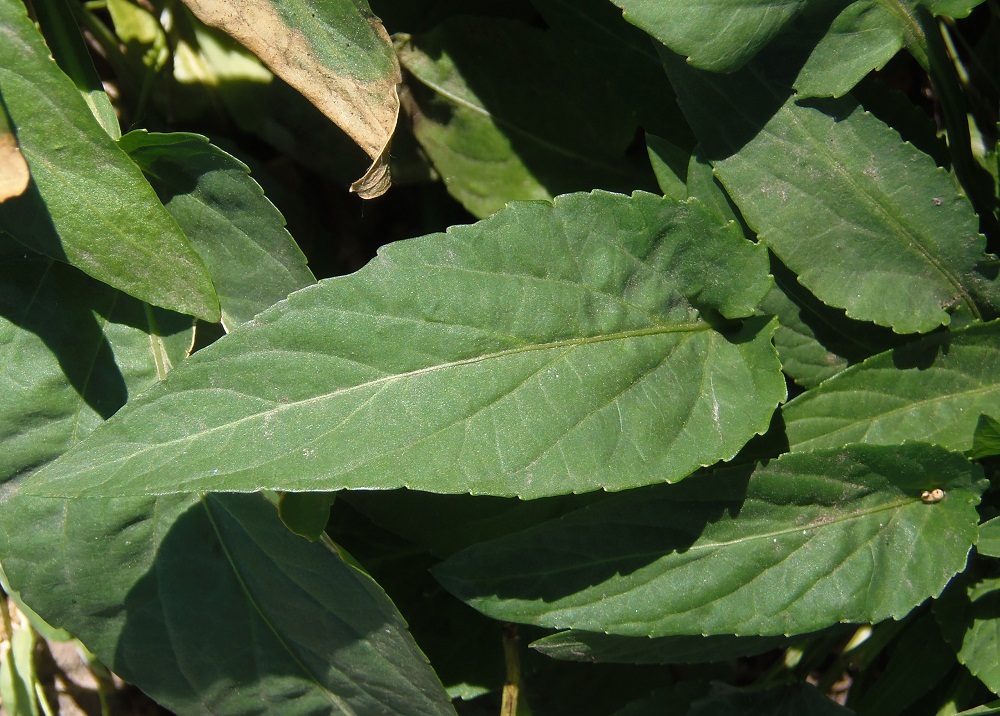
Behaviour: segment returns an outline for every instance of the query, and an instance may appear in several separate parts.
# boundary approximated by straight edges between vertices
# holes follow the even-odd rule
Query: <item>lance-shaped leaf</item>
[[[848,316],[891,327],[898,333],[925,332],[950,321],[950,311],[960,306],[975,316],[994,317],[1000,310],[999,261],[985,254],[985,238],[978,233],[978,219],[967,198],[958,194],[950,175],[849,99],[813,105],[798,103],[788,90],[769,82],[753,64],[732,76],[722,76],[687,68],[675,57],[664,58],[685,113],[715,171],[751,227],[814,295],[829,305],[845,309]]]
[[[248,174],[249,170],[242,162],[209,143],[205,137],[187,133],[153,134],[137,131],[123,137],[120,144],[141,168],[164,204],[183,229],[208,266],[221,303],[223,325],[230,330],[294,291],[315,282],[302,253],[284,227],[284,219]]]
[[[19,0],[1,0],[0,9],[0,90],[33,180],[25,193],[0,205],[0,230],[42,254],[73,264],[95,278],[147,302],[215,322],[219,317],[218,301],[204,264],[135,165],[100,126],[71,80],[49,59],[49,52]]]
[[[851,445],[843,449],[788,454],[749,475],[750,468],[726,468],[693,477],[677,485],[634,490],[540,526],[459,552],[434,570],[440,582],[458,597],[493,618],[554,627],[637,636],[699,634],[768,635],[807,633],[841,622],[873,622],[902,616],[926,599],[938,595],[953,575],[963,568],[975,538],[981,471],[962,456],[931,445],[912,443],[902,446]],[[921,493],[943,489],[943,500],[924,502]]]
[[[260,58],[274,73],[300,92],[359,145],[374,160],[369,172],[351,187],[364,198],[376,197],[389,187],[387,156],[389,143],[395,128],[399,105],[396,87],[401,80],[399,66],[390,40],[380,20],[372,14],[366,0],[278,0],[250,3],[239,0],[186,0],[185,5],[204,23],[225,31]]]
[[[260,707],[262,695],[309,712],[402,713],[451,713],[443,692],[388,600],[370,580],[346,566],[333,552],[292,536],[280,523],[273,507],[258,498],[137,498],[108,501],[35,499],[17,493],[25,473],[53,459],[87,434],[133,394],[152,384],[183,359],[191,342],[191,318],[145,309],[139,302],[66,266],[5,240],[0,245],[0,388],[0,474],[6,482],[0,511],[0,553],[14,589],[50,622],[69,628],[109,666],[179,713],[247,713]]]
[[[954,450],[971,450],[980,414],[994,410],[1000,399],[1000,320],[985,324],[973,324],[963,330],[936,333],[870,358],[799,396],[784,407],[783,414],[790,446],[798,451],[858,442],[893,444],[909,440],[934,442]]]
[[[636,134],[636,120],[631,106],[614,93],[601,76],[574,56],[574,44],[557,34],[511,20],[463,17],[450,19],[428,33],[409,38],[400,47],[400,61],[429,91],[413,93],[420,108],[413,112],[414,133],[452,193],[473,214],[486,217],[512,200],[548,199],[560,193],[595,188],[623,191],[656,187],[649,162],[625,155]]]
[[[720,224],[695,201],[681,204],[640,192],[630,197],[599,192],[561,197],[556,203],[519,203],[478,224],[391,245],[363,270],[298,292],[193,357],[161,384],[128,406],[63,461],[35,474],[28,491],[50,495],[115,495],[193,491],[313,490],[411,487],[422,490],[534,497],[679,480],[700,466],[733,456],[751,436],[765,430],[775,406],[786,394],[766,320],[728,321],[750,314],[769,285],[766,254],[732,226]]]
[[[624,636],[575,630],[568,630],[531,642],[530,647],[552,658],[572,661],[647,664],[678,664],[715,662],[756,655],[775,649],[784,648],[794,643],[790,638],[782,636],[746,636],[718,635],[710,636],[692,635],[670,636],[657,638]]]
[[[16,496],[3,507],[0,547],[8,577],[27,603],[83,640],[109,667],[179,714],[247,714],[265,707],[287,713],[346,714],[453,714],[448,698],[387,597],[372,579],[344,562],[330,544],[310,543],[286,530],[272,505],[259,495],[180,496],[107,500],[57,500]]]

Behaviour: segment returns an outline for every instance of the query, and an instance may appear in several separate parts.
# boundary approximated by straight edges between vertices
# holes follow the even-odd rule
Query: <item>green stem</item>
[[[506,670],[506,680],[502,692],[501,716],[513,716],[517,715],[520,690],[521,672],[520,667],[519,640],[517,624],[505,623],[503,627],[503,641]]]

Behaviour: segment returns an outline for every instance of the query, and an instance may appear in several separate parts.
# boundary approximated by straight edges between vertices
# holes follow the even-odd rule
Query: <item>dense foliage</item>
[[[0,553],[4,589],[34,627],[18,630],[7,606],[0,694],[7,714],[39,714],[33,640],[78,638],[103,664],[176,713],[512,714],[1000,714],[1000,519],[995,470],[1000,449],[1000,308],[997,135],[1000,6],[993,0],[573,0],[271,0],[255,3],[220,0],[0,0]]]

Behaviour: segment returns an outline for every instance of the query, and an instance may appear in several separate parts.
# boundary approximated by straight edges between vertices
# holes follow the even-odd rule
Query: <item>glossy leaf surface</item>
[[[685,113],[716,173],[750,225],[806,288],[829,306],[844,308],[849,317],[891,327],[898,333],[926,332],[950,322],[950,312],[962,308],[974,316],[993,317],[1000,309],[1000,291],[995,280],[1000,266],[995,257],[985,254],[985,240],[978,232],[978,220],[967,198],[957,193],[953,180],[928,157],[902,141],[892,129],[848,100],[810,104],[798,103],[788,90],[768,81],[753,64],[733,75],[723,76],[695,70],[668,56],[665,61]]]
[[[490,617],[545,626],[637,636],[717,634],[768,635],[804,633],[842,622],[872,622],[901,617],[927,598],[939,594],[952,576],[963,568],[975,538],[981,473],[961,456],[934,446],[914,443],[898,447],[855,445],[841,449],[788,454],[748,475],[749,468],[725,468],[701,474],[677,485],[634,490],[540,526],[465,550],[443,562],[434,572],[448,590]],[[946,498],[930,505],[920,500],[923,490],[943,488]]]
[[[152,304],[213,321],[219,318],[218,299],[202,261],[133,162],[118,148],[92,114],[73,82],[49,59],[50,53],[18,0],[0,1],[0,89],[25,159],[31,171],[32,185],[20,196],[0,204],[0,230],[44,255],[72,264],[101,281]]]
[[[733,456],[752,435],[763,431],[786,389],[769,339],[774,325],[760,319],[729,321],[750,314],[767,288],[766,255],[731,226],[721,226],[696,203],[680,204],[640,192],[632,197],[596,193],[564,196],[554,204],[519,204],[476,225],[389,246],[364,270],[299,292],[194,356],[164,382],[129,405],[73,453],[33,477],[26,491],[46,495],[128,495],[212,490],[233,491],[411,487],[422,490],[534,497],[679,480],[703,465]]]
[[[977,324],[958,331],[937,333],[873,357],[847,370],[783,406],[783,413],[790,445],[794,450],[809,450],[856,442],[894,444],[909,440],[923,440],[961,451],[970,450],[980,414],[995,408],[1000,397],[1000,320],[985,324]]]

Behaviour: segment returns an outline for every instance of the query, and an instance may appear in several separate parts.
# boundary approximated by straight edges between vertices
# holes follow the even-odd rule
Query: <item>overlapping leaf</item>
[[[913,0],[794,0],[786,3],[769,0],[709,0],[693,3],[682,0],[611,0],[624,11],[625,17],[677,53],[686,56],[693,66],[715,72],[732,72],[741,68],[783,31],[794,32],[797,42],[809,44],[811,55],[800,73],[796,88],[817,96],[841,96],[872,70],[881,68],[904,44],[919,43],[922,32]],[[926,0],[921,3],[934,14],[964,17],[983,0]]]
[[[1000,620],[997,615],[1000,604],[1000,579],[988,578],[971,584],[966,579],[958,580],[935,606],[935,613],[945,638],[957,652],[959,662],[963,664],[994,693],[1000,691]]]
[[[163,202],[182,228],[206,263],[220,299],[223,325],[229,330],[296,290],[315,282],[302,253],[284,227],[284,219],[250,177],[246,166],[199,135],[185,133],[159,134],[132,131],[119,143],[141,168]]]
[[[700,466],[733,456],[748,439],[766,428],[775,405],[785,395],[766,320],[727,321],[750,314],[768,286],[766,255],[731,226],[721,226],[695,202],[680,204],[640,192],[631,197],[598,193],[561,197],[555,204],[519,204],[471,227],[390,246],[364,270],[299,292],[193,357],[161,384],[128,406],[71,455],[35,475],[25,490],[44,495],[116,495],[214,490],[234,491],[412,487],[428,491],[540,496],[679,480]]]
[[[25,193],[0,205],[0,229],[36,251],[76,266],[93,277],[152,304],[215,321],[219,316],[218,300],[203,263],[135,165],[98,124],[76,87],[50,60],[48,50],[18,0],[0,1],[0,89],[25,159],[31,171],[32,183]]]
[[[754,65],[728,77],[687,68],[675,58],[664,57],[682,106],[716,172],[749,224],[807,289],[828,305],[845,309],[850,317],[891,327],[898,333],[925,332],[950,321],[950,311],[962,308],[975,316],[992,317],[1000,311],[1000,291],[996,280],[1000,262],[984,253],[986,240],[978,233],[978,219],[967,199],[957,193],[953,180],[928,157],[901,141],[895,132],[848,100],[811,105],[796,102],[791,92],[766,80]]]
[[[552,658],[573,661],[600,662],[672,664],[714,662],[755,655],[778,648],[783,648],[792,643],[789,638],[782,636],[759,636],[739,637],[727,635],[705,636],[672,636],[655,638],[633,637],[573,630],[568,630],[535,641],[529,646]]]
[[[1000,320],[949,332],[939,332],[873,357],[847,370],[788,403],[783,410],[789,444],[795,450],[807,450],[856,442],[894,444],[909,440],[923,440],[961,451],[970,450],[980,415],[995,408],[1000,397]]]
[[[273,507],[258,496],[246,497],[71,500],[32,498],[17,492],[25,474],[50,461],[86,435],[130,396],[153,383],[184,358],[191,343],[191,318],[153,310],[65,265],[31,253],[5,239],[0,267],[0,354],[2,478],[7,481],[0,510],[0,555],[14,589],[49,621],[68,628],[116,671],[180,713],[246,713],[260,706],[262,695],[302,711],[397,713],[411,708],[418,713],[451,713],[447,699],[388,599],[369,578],[348,567],[332,550],[294,537],[282,526]]]
[[[635,636],[718,634],[767,635],[806,633],[840,622],[871,622],[900,617],[929,597],[936,596],[964,565],[976,534],[980,471],[962,456],[931,445],[912,443],[900,447],[856,445],[841,449],[788,454],[748,475],[749,468],[723,468],[674,485],[634,490],[540,526],[462,551],[435,568],[436,577],[458,597],[493,618],[548,626]],[[945,498],[933,504],[921,500],[923,490],[943,489]]]
[[[329,545],[307,542],[284,528],[271,504],[259,495],[181,496],[116,500],[16,498],[17,509],[4,508],[0,542],[6,573],[28,603],[82,638],[108,666],[178,713],[246,714],[263,708],[288,713],[454,714],[449,701],[392,604],[372,579],[345,563]]]
[[[623,191],[656,187],[648,162],[637,162],[625,154],[636,133],[636,120],[631,106],[614,93],[600,75],[574,57],[574,45],[560,36],[516,21],[469,17],[450,19],[431,32],[413,37],[399,48],[402,65],[431,91],[429,98],[417,93],[419,109],[414,115],[414,133],[454,196],[473,214],[485,217],[515,199],[547,199],[564,192],[596,188]]]

